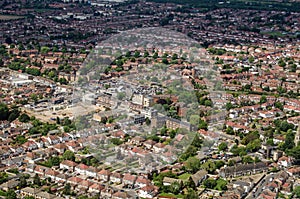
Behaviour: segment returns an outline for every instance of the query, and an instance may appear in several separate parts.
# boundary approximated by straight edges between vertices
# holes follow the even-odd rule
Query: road
[[[269,183],[271,178],[274,179],[274,178],[276,174],[277,173],[271,173],[266,175],[253,187],[245,198],[246,199],[254,199],[258,197],[262,192],[265,188],[265,186]]]

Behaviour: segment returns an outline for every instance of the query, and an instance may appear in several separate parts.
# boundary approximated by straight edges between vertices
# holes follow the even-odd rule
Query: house
[[[29,141],[25,142],[22,146],[25,150],[26,151],[30,151],[34,150],[38,148],[38,145],[33,141]]]
[[[87,180],[83,180],[80,182],[79,183],[77,187],[78,189],[82,190],[82,189],[86,190],[90,189],[89,188],[93,183]]]
[[[141,198],[154,198],[158,193],[158,187],[156,187],[152,185],[148,185],[144,187],[143,187],[138,190],[138,196]]]
[[[19,182],[18,180],[12,179],[0,185],[0,188],[5,191],[7,191],[11,189],[14,189],[18,186]]]
[[[40,160],[41,160],[41,159],[38,154],[37,154],[34,152],[27,152],[25,159],[27,161],[29,162],[27,163],[33,164],[37,161]]]
[[[52,169],[49,169],[49,170],[45,172],[45,177],[47,177],[48,179],[48,177],[55,181],[56,180],[56,176],[60,173]]]
[[[123,192],[119,191],[115,193],[114,193],[111,198],[114,199],[129,199],[133,197],[131,196],[126,192]]]
[[[66,142],[65,145],[69,148],[67,149],[75,153],[82,149],[83,148],[81,144],[77,141],[73,140]]]
[[[110,177],[110,181],[117,184],[121,184],[122,182],[123,175],[121,173],[117,172],[113,172]]]
[[[51,135],[47,137],[46,138],[50,145],[55,145],[61,142],[60,138],[58,136],[54,135]]]
[[[75,168],[75,172],[80,173],[78,174],[86,175],[86,172],[89,167],[89,166],[86,165],[82,163],[78,164]]]
[[[38,192],[39,194],[40,190],[34,188],[28,187],[24,187],[26,188],[21,189],[20,194],[22,198],[26,197],[27,196],[31,196],[35,197]]]
[[[147,148],[145,149],[149,149],[148,150],[152,148],[154,144],[155,146],[156,142],[152,140],[148,140],[144,142],[143,141],[143,145]]]
[[[36,165],[36,167],[34,169],[34,173],[38,174],[40,176],[44,176],[46,171],[50,170],[49,169],[48,167],[40,166],[41,165]]]
[[[92,166],[88,166],[90,167],[86,170],[86,175],[91,177],[96,178],[97,176],[98,169]]]
[[[69,183],[73,186],[75,186],[79,184],[83,179],[79,178],[80,177],[72,176],[74,177],[70,177],[67,181],[67,183]]]
[[[203,180],[205,180],[207,177],[207,173],[208,175],[207,171],[202,169],[203,170],[200,170],[191,176],[191,178],[197,187],[198,186],[199,186]]]
[[[235,189],[239,187],[243,188],[246,193],[247,193],[249,192],[251,188],[251,184],[248,182],[243,181],[239,180],[235,181],[233,183],[233,188]]]
[[[102,169],[102,170],[98,172],[98,178],[103,181],[105,182],[109,181],[109,180],[111,173],[109,170]]]
[[[262,162],[257,162],[259,163],[242,164],[236,165],[234,166],[221,168],[219,173],[222,178],[230,178],[238,176],[240,176],[248,174],[254,174],[260,172],[266,171],[268,170],[268,166],[266,163]]]
[[[66,182],[69,177],[70,179],[70,176],[66,174],[62,173],[58,173],[60,174],[56,175],[56,182],[61,183],[62,184]]]
[[[278,161],[278,165],[282,167],[288,167],[292,165],[292,161],[290,157],[284,156],[283,156],[279,158]]]
[[[112,198],[112,194],[115,192],[111,189],[109,188],[103,188],[105,189],[101,190],[100,194],[102,198]]]
[[[60,169],[66,169],[71,171],[74,172],[74,170],[77,165],[78,164],[74,162],[69,160],[65,160],[61,162],[60,165]]]
[[[57,153],[63,154],[68,148],[65,144],[61,143],[59,143],[53,146],[53,148],[59,152]]]
[[[100,193],[102,189],[103,190],[105,187],[102,185],[97,183],[93,183],[95,184],[90,185],[88,191],[92,193]]]
[[[172,178],[168,177],[164,177],[163,180],[163,184],[164,186],[168,186],[175,182],[182,184],[183,182],[183,180],[179,179]]]
[[[154,145],[153,148],[154,152],[157,153],[163,152],[164,150],[165,145],[162,143],[158,143]]]
[[[61,138],[63,142],[65,142],[69,141],[73,139],[71,135],[69,133],[65,133],[61,136],[63,137]]]
[[[288,169],[287,172],[290,176],[296,176],[296,177],[300,175],[300,167],[295,167]]]
[[[43,191],[44,192],[40,192],[36,194],[35,193],[35,198],[38,199],[53,199],[57,196],[54,195]]]
[[[128,174],[130,173],[125,173],[123,177],[122,183],[125,185],[133,187],[136,179],[137,177],[136,175]]]
[[[135,186],[139,188],[145,187],[146,186],[152,182],[148,179],[141,176],[138,176],[135,182]]]

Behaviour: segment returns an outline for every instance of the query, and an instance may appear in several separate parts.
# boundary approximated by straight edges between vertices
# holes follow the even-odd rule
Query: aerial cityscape
[[[300,197],[300,0],[294,0],[197,0],[2,0],[0,7],[0,198],[17,199],[181,199],[295,199]]]

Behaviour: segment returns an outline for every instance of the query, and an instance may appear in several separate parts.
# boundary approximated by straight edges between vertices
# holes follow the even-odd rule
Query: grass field
[[[192,174],[185,173],[177,177],[180,179],[185,180],[187,180],[191,175]]]
[[[13,20],[17,19],[24,18],[24,16],[10,15],[0,15],[0,20]]]

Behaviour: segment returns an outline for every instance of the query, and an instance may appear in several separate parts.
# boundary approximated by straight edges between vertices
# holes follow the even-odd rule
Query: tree
[[[286,66],[286,62],[282,59],[280,59],[278,63],[279,66],[281,67],[285,67]]]
[[[205,99],[204,105],[210,107],[212,107],[213,104],[212,101],[207,99],[206,101]]]
[[[172,60],[174,60],[178,59],[178,56],[175,52],[172,56]]]
[[[266,144],[270,146],[274,146],[275,145],[273,140],[274,139],[270,138],[266,141]]]
[[[118,92],[117,95],[117,99],[119,100],[123,100],[126,96],[127,95],[123,92]]]
[[[71,150],[66,150],[63,155],[63,159],[66,160],[76,161],[75,160],[75,156],[74,152],[70,151]]]
[[[25,196],[24,199],[35,199],[35,197],[31,196]]]
[[[6,198],[9,199],[17,199],[17,195],[14,190],[10,189],[7,191]]]
[[[71,130],[69,126],[64,126],[63,128],[64,132],[68,133],[68,132],[72,131]]]
[[[192,173],[194,173],[199,170],[201,166],[200,161],[200,160],[195,157],[189,157],[185,163],[185,166],[186,170]]]
[[[39,174],[35,174],[33,181],[34,185],[40,186],[41,185],[41,181],[39,176],[37,175]]]
[[[19,187],[22,188],[26,187],[27,185],[27,181],[24,175],[20,176],[19,180],[20,179],[19,183]]]
[[[213,189],[216,185],[217,185],[216,180],[212,179],[213,178],[209,178],[205,180],[204,179],[203,185],[207,188]]]
[[[234,166],[236,164],[235,160],[230,159],[227,164],[229,166]]]
[[[9,122],[11,122],[18,118],[19,116],[19,111],[18,110],[14,110],[10,112],[8,119]]]
[[[256,131],[254,131],[249,133],[242,139],[241,144],[246,145],[252,141],[259,138],[260,137],[258,132]]]
[[[295,146],[294,139],[295,136],[293,132],[292,131],[288,131],[288,132],[285,137],[285,140],[283,144],[280,148],[282,149],[280,150],[286,151],[293,148]]]
[[[207,130],[208,126],[207,122],[205,122],[205,121],[200,119],[198,128],[200,129],[204,129]]]
[[[168,131],[168,130],[165,126],[161,128],[160,133],[162,136],[166,135]]]
[[[248,156],[243,157],[242,162],[248,164],[248,163],[252,163],[253,161],[252,157],[247,155]]]
[[[296,186],[293,191],[293,194],[298,198],[300,198],[300,186]]]
[[[220,177],[217,181],[217,184],[215,188],[216,189],[220,191],[228,190],[227,189],[227,181],[221,178]]]
[[[226,142],[223,142],[219,144],[218,149],[219,151],[223,151],[227,150],[228,146]]]
[[[64,187],[63,194],[68,195],[72,194],[71,193],[71,186],[68,182]]]
[[[124,142],[118,138],[111,138],[110,142],[111,140],[111,144],[112,143],[115,145],[120,145]]]
[[[228,111],[234,107],[231,102],[227,102],[225,107],[226,107],[227,112]]]
[[[199,197],[197,193],[197,192],[190,188],[189,187],[187,194],[183,196],[185,197],[182,198],[187,199],[198,199]]]
[[[6,104],[2,103],[0,103],[0,120],[7,120],[9,115],[9,110]]]
[[[260,99],[260,104],[266,103],[267,101],[267,99],[265,95],[262,95]]]
[[[250,62],[248,63],[253,63],[254,61],[254,57],[252,56],[250,56],[248,60]]]
[[[144,57],[148,57],[149,56],[149,52],[148,51],[144,51]]]
[[[38,98],[37,94],[33,93],[30,95],[30,98],[35,102],[37,102]]]
[[[260,149],[261,145],[261,143],[260,139],[256,139],[252,141],[247,144],[246,149],[251,152],[254,152]]]
[[[66,84],[64,85],[68,84],[68,82],[66,78],[61,78],[58,80],[60,83],[61,84]]]
[[[146,125],[149,126],[151,124],[151,120],[147,117],[145,120]]]
[[[134,56],[136,58],[138,58],[140,56],[140,52],[139,51],[135,51]]]
[[[280,102],[275,102],[275,107],[281,110],[283,110],[283,104]]]
[[[191,115],[190,118],[190,124],[195,126],[199,125],[200,117],[199,115]]]
[[[176,181],[172,183],[169,187],[169,191],[174,194],[176,195],[179,194],[182,189],[180,188],[182,188],[182,184]]]
[[[51,156],[50,160],[53,166],[58,166],[60,163],[60,158],[56,156],[52,157]]]
[[[198,134],[197,133],[194,137],[193,141],[192,141],[191,145],[197,148],[198,149],[200,149],[203,142],[202,138],[201,140]]]
[[[168,64],[169,63],[167,58],[163,58],[162,61],[163,64]]]
[[[229,125],[226,129],[226,133],[230,135],[233,135],[234,133],[234,131],[232,127],[230,126]]]
[[[212,174],[213,173],[215,172],[216,168],[216,166],[214,162],[210,160],[206,161],[208,162],[203,163],[201,167],[207,171]]]
[[[225,163],[223,160],[218,160],[216,161],[215,162],[216,168],[219,169],[226,164]]]
[[[25,123],[30,121],[30,117],[25,113],[21,114],[19,117],[19,121]]]
[[[295,147],[290,150],[288,150],[288,154],[293,157],[297,160],[299,161],[300,159],[300,145],[299,145]]]
[[[42,46],[44,47],[41,47],[41,53],[43,54],[47,54],[50,50],[50,48],[46,46]]]

